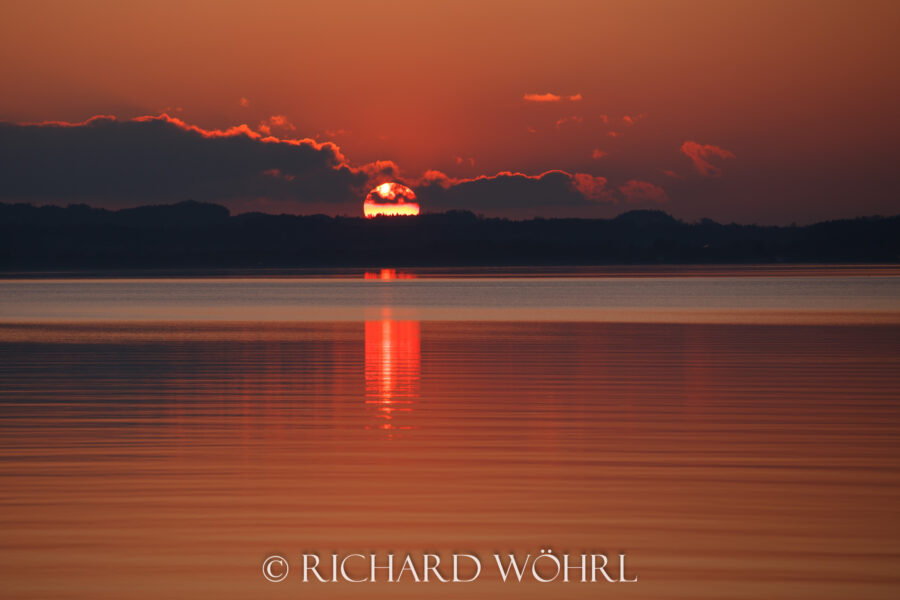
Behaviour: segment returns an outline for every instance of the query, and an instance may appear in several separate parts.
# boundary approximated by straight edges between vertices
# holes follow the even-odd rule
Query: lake
[[[900,593],[900,272],[897,267],[782,267],[740,268],[423,271],[380,271],[218,276],[8,278],[0,283],[0,590],[6,598],[510,598],[797,599],[896,598]],[[625,553],[638,584],[502,583],[489,572],[470,584],[301,584],[299,558],[302,553],[473,553],[488,562],[492,553],[536,554],[547,547],[558,553]],[[292,571],[288,581],[270,584],[261,574],[262,561],[273,554],[288,557]]]

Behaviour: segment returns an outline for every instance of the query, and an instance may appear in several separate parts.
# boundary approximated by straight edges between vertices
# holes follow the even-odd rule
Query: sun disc
[[[364,202],[364,214],[366,218],[373,218],[377,216],[414,216],[419,214],[420,208],[417,202],[415,193],[409,187],[393,182],[387,182],[379,185],[369,192]]]

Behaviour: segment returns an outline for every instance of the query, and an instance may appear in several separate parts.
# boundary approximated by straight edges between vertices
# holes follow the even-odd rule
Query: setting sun
[[[345,600],[555,599],[900,599],[900,193],[900,0],[643,0],[334,2],[186,0],[0,1],[0,194],[0,600],[334,598]]]
[[[411,216],[418,215],[420,211],[419,204],[415,202],[417,196],[409,187],[393,182],[381,184],[369,192],[364,202],[364,214],[366,218],[373,218],[377,216]]]

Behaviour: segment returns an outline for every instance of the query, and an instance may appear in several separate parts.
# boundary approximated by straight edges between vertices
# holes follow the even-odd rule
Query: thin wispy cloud
[[[295,131],[296,127],[290,122],[286,116],[282,115],[273,115],[259,124],[258,131],[267,135],[271,135],[274,130],[280,130],[284,132],[291,131]]]
[[[581,93],[577,93],[572,95],[561,95],[550,93],[525,93],[523,97],[524,100],[529,102],[548,103],[566,101],[575,102],[583,100],[583,97]]]
[[[667,203],[669,199],[667,194],[663,188],[650,182],[632,179],[628,181],[623,185],[618,188],[627,203],[640,203],[644,202],[657,203]]]
[[[571,116],[563,117],[557,120],[555,124],[557,128],[563,125],[568,123],[575,124],[579,124],[583,122],[583,117],[575,115]]]
[[[690,158],[698,172],[703,176],[712,177],[717,177],[722,175],[722,169],[712,164],[708,159],[714,157],[725,159],[734,159],[735,156],[733,152],[711,144],[702,144],[692,141],[685,141],[679,150]]]

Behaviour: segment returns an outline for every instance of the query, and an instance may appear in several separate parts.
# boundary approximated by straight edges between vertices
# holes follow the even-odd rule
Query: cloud
[[[276,178],[284,179],[288,181],[293,181],[296,177],[295,175],[287,174],[283,173],[280,169],[274,168],[273,169],[269,169],[262,172],[264,175]]]
[[[664,189],[656,185],[649,182],[631,179],[623,185],[619,186],[618,190],[627,203],[636,203],[645,202],[664,203],[669,200],[668,196]]]
[[[453,178],[438,170],[426,170],[424,174],[412,185],[429,187],[434,186],[438,186],[447,189],[456,184],[462,181],[469,181],[460,179]]]
[[[593,201],[602,202],[615,202],[612,198],[607,195],[605,188],[608,180],[604,177],[581,173],[576,173],[571,176],[571,186],[582,194],[586,198]]]
[[[608,131],[607,134],[607,136],[614,138],[622,137],[621,136],[621,134],[615,131]]]
[[[561,99],[561,96],[549,93],[540,94],[532,93],[526,93],[523,97],[525,101],[536,102],[559,102]]]
[[[308,204],[332,205],[358,202],[371,185],[400,174],[396,164],[386,160],[351,167],[336,144],[308,139],[281,138],[255,131],[244,124],[226,129],[204,129],[164,114],[123,120],[103,114],[80,123],[52,122],[25,124],[0,123],[0,199],[21,201],[82,202],[113,208],[143,204],[152,201],[200,200],[227,202],[232,199],[265,198]],[[290,122],[270,119],[271,124],[286,127]]]
[[[560,102],[564,100],[575,102],[583,100],[582,94],[578,93],[571,95],[563,96],[551,93],[545,93],[541,94],[535,93],[526,93],[522,96],[525,101],[542,103],[555,102]]]
[[[583,117],[575,115],[573,116],[563,117],[557,120],[556,125],[557,128],[567,123],[579,124],[583,122]]]
[[[606,156],[608,156],[608,153],[599,149],[595,148],[590,156],[594,159],[600,159]]]
[[[257,129],[260,132],[267,135],[271,135],[273,130],[281,130],[285,132],[290,131],[295,131],[296,127],[283,115],[274,115],[260,123]]]
[[[328,129],[324,131],[325,136],[332,138],[350,135],[351,131],[340,128],[338,129]]]
[[[717,177],[722,174],[722,170],[711,163],[706,159],[714,156],[725,159],[732,159],[736,157],[732,152],[710,144],[703,145],[693,141],[685,141],[679,150],[691,159],[696,169],[701,175],[711,177]]]
[[[631,126],[635,125],[638,121],[643,119],[644,115],[642,114],[632,116],[626,115],[622,117],[622,123],[626,126]]]
[[[274,135],[273,127],[289,129],[290,122],[278,115],[267,119],[268,132],[255,130],[244,124],[224,129],[206,129],[165,114],[122,120],[104,114],[79,123],[57,121],[26,124],[0,123],[0,201],[25,201],[64,204],[80,202],[111,208],[191,199],[221,203],[233,209],[307,213],[318,212],[358,214],[366,193],[380,183],[395,181],[414,188],[424,210],[434,212],[461,208],[492,216],[599,216],[617,202],[666,201],[665,192],[651,183],[634,180],[613,188],[605,176],[551,169],[536,175],[507,171],[470,178],[455,178],[435,170],[426,171],[419,179],[405,177],[395,162],[387,160],[352,165],[335,143]],[[472,166],[475,160],[461,155],[457,163]]]
[[[669,177],[676,179],[684,179],[684,177],[676,172],[672,170],[661,170],[660,172],[664,174]]]
[[[381,183],[389,179],[395,179],[400,177],[400,170],[397,164],[389,160],[378,160],[360,166],[355,168],[351,168],[351,171],[364,174],[370,179],[372,183]]]
[[[457,165],[462,165],[467,164],[472,167],[474,167],[475,163],[474,157],[470,157],[466,158],[459,156],[454,156]]]
[[[250,102],[247,98],[243,97],[241,97],[238,102],[239,106],[246,108],[250,106]]]
[[[453,178],[439,171],[430,170],[414,183],[421,205],[431,211],[440,211],[452,209],[465,209],[489,215],[507,214],[511,212],[534,214],[547,210],[552,211],[560,209],[586,209],[616,202],[615,197],[606,190],[607,179],[589,174],[552,170],[536,175],[513,172],[501,172],[494,175],[471,178]]]

